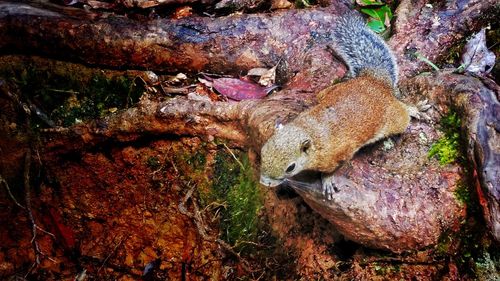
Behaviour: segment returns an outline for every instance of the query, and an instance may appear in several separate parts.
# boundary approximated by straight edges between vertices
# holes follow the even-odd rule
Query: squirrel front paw
[[[335,183],[335,178],[333,174],[322,174],[322,192],[326,200],[333,200],[334,193],[340,192],[339,191],[339,190]]]
[[[409,116],[418,120],[429,120],[431,119],[425,112],[429,110],[432,106],[427,99],[420,101],[414,106],[407,105],[407,109]]]

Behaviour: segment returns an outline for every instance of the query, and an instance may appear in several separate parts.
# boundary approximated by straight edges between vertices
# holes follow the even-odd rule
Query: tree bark
[[[303,69],[314,50],[326,48],[331,42],[330,31],[335,22],[336,15],[346,10],[346,6],[341,2],[334,1],[331,7],[314,9],[279,11],[272,14],[233,15],[219,18],[193,17],[178,19],[161,19],[144,22],[133,21],[121,16],[84,11],[72,8],[61,8],[54,5],[0,1],[0,8],[0,52],[18,51],[80,61],[88,64],[116,68],[137,68],[173,72],[180,71],[195,72],[202,71],[239,74],[255,67],[271,67],[281,60],[287,61],[286,77]],[[458,4],[454,2],[429,7],[424,0],[416,2],[404,1],[398,8],[394,34],[389,43],[395,52],[400,68],[400,76],[404,79],[430,67],[416,58],[415,52],[434,62],[447,56],[450,47],[500,14],[500,8],[495,0],[482,1],[470,0]],[[328,65],[332,59],[328,59],[323,62]]]
[[[450,55],[450,49],[460,43],[466,38],[491,22],[496,20],[500,14],[500,6],[496,0],[444,1],[431,4],[424,0],[415,1],[405,0],[400,3],[396,11],[397,16],[394,26],[394,34],[388,42],[395,53],[399,64],[399,72],[402,77],[411,77],[424,70],[431,70],[431,66],[416,57],[417,55],[425,58],[439,65],[440,62]]]
[[[24,3],[0,2],[0,34],[3,39],[0,43],[0,50],[4,52],[15,51],[80,61],[92,65],[97,65],[113,68],[135,68],[173,72],[197,72],[201,71],[239,74],[255,67],[271,67],[281,60],[287,61],[289,74],[304,69],[303,64],[308,54],[319,46],[323,48],[329,41],[329,31],[336,17],[327,10],[293,10],[271,14],[237,15],[212,19],[207,17],[193,17],[176,20],[170,19],[161,19],[144,22],[130,20],[123,16],[84,12],[70,8],[57,8]]]

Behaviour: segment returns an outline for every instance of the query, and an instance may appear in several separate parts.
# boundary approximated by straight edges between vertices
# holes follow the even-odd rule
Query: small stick
[[[26,209],[26,207],[22,206],[16,199],[12,193],[8,184],[6,180],[0,175],[0,183],[3,183],[8,193],[8,194],[14,203],[19,207],[23,209]]]
[[[228,151],[237,162],[243,170],[244,166],[243,165],[239,160],[228,146],[224,143],[223,144],[223,145]]]
[[[114,247],[110,254],[106,257],[101,265],[98,270],[97,273],[101,272],[100,271],[112,255],[115,254],[115,253],[117,249],[123,242],[128,236],[126,235],[121,238],[120,239],[120,240]]]

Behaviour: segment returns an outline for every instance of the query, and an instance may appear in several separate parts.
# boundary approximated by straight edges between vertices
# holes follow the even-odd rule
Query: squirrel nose
[[[260,183],[268,187],[274,187],[279,185],[284,182],[282,181],[284,180],[280,180],[272,179],[268,177],[261,175],[260,178]]]

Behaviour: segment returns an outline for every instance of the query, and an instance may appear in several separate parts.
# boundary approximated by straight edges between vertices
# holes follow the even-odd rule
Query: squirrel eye
[[[301,152],[307,153],[307,151],[310,147],[311,145],[311,141],[309,140],[305,140],[301,145]]]
[[[296,164],[295,166],[295,163],[291,163],[293,164],[290,164],[287,168],[285,172],[288,173],[292,172],[295,168]]]

